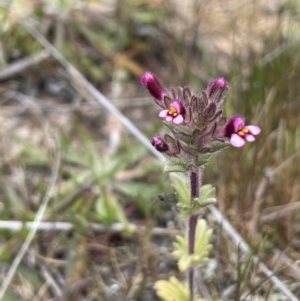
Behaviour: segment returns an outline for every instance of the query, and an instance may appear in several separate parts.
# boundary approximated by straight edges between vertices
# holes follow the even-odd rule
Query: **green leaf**
[[[144,183],[140,182],[126,182],[124,183],[113,183],[112,187],[114,191],[119,192],[123,195],[127,196],[127,199],[129,199],[138,205],[139,209],[144,213],[146,217],[151,215],[150,214],[154,208],[154,207],[149,205],[149,200],[151,200],[156,199],[160,192],[161,192],[161,188],[157,186]]]
[[[204,165],[208,163],[209,163],[210,157],[211,159],[211,154],[209,153],[205,153],[207,154],[200,154],[198,157],[197,161],[195,163],[196,166],[199,167]]]
[[[1,179],[3,184],[3,188],[6,196],[10,205],[10,210],[20,219],[25,212],[26,211],[25,208],[23,200],[19,197],[16,191],[10,186],[9,182],[4,180],[5,179]]]
[[[211,153],[216,152],[220,150],[229,146],[230,144],[229,142],[215,141],[211,143],[203,146],[203,148],[208,147],[210,148],[210,151]]]
[[[192,255],[195,255],[197,264],[203,263],[207,261],[209,252],[212,248],[212,246],[209,242],[210,238],[212,234],[212,230],[211,229],[207,229],[207,224],[205,220],[204,219],[200,219],[197,223],[196,233],[195,248],[195,253]]]
[[[36,146],[31,145],[25,141],[24,141],[20,139],[23,145],[22,156],[24,161],[25,158],[25,162],[28,164],[33,164],[36,166],[38,166],[43,167],[48,166],[49,161],[46,156],[41,149],[36,147]]]
[[[185,271],[189,269],[192,265],[192,261],[193,257],[187,254],[183,254],[180,258],[178,262],[178,267],[180,271]]]
[[[215,189],[212,185],[208,184],[201,187],[200,192],[200,198],[195,198],[191,204],[189,200],[189,192],[187,184],[180,176],[175,174],[171,174],[170,176],[172,184],[178,196],[179,203],[178,201],[177,207],[180,212],[182,218],[186,218],[192,215],[198,214],[200,209],[201,211],[203,207],[209,206],[208,205],[216,203],[216,193]]]
[[[157,295],[162,299],[166,301],[189,301],[189,293],[188,288],[179,282],[175,277],[171,277],[168,281],[162,280],[155,282],[155,286],[157,290]]]
[[[213,197],[214,199],[216,196],[216,191],[214,187],[210,184],[205,184],[204,186],[203,184],[200,190],[200,194],[201,198]]]
[[[207,185],[203,185],[200,190],[200,198],[199,202],[201,205],[201,207],[205,207],[202,205],[207,204],[211,204],[216,202],[216,191],[215,187],[214,187],[210,184],[205,184]]]
[[[190,194],[187,183],[186,182],[184,178],[174,173],[173,173],[169,175],[172,185],[172,186],[176,192],[178,197],[179,203],[188,205],[189,203],[190,205]]]
[[[183,204],[179,203],[177,205],[177,209],[180,211],[180,215],[182,219],[184,219],[189,217],[194,214],[192,213],[194,212],[193,209],[190,204]]]
[[[163,170],[165,172],[187,172],[188,170],[188,169],[185,165],[181,163],[168,160],[168,161],[165,162]]]
[[[195,198],[193,203],[198,205],[193,207],[196,207],[192,209],[196,209],[196,211],[198,211],[198,207],[203,208],[215,203],[216,203],[216,199],[214,198],[210,198],[203,201],[202,202],[199,198]]]
[[[207,228],[207,224],[204,219],[200,219],[197,223],[196,229],[195,240],[195,249],[193,254],[190,254],[188,248],[188,236],[186,233],[185,237],[180,236],[176,236],[177,242],[174,242],[173,245],[174,250],[172,253],[173,257],[178,260],[178,265],[179,269],[183,272],[187,270],[192,267],[205,263],[208,259],[208,255],[210,250],[211,250],[212,246],[209,242],[209,240],[212,234],[212,230]]]
[[[127,224],[128,224],[127,218],[124,214],[123,208],[120,206],[115,196],[115,195],[110,192],[104,191],[101,196],[102,197],[99,197],[96,203],[96,210],[98,214],[98,216],[101,222],[102,222],[106,225],[110,225],[116,220],[122,223]]]

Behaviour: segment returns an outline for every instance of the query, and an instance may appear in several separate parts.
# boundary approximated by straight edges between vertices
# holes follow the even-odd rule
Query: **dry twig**
[[[148,229],[152,235],[159,236],[174,236],[180,234],[180,231],[173,229],[155,227],[151,229],[145,227],[140,225],[138,226],[134,224],[125,225],[121,223],[115,223],[109,226],[101,225],[103,224],[90,223],[88,228],[97,233],[115,234],[122,233],[127,230],[128,231],[135,233],[141,232],[144,228],[144,230]],[[35,225],[35,222],[9,221],[4,221],[3,219],[0,223],[0,229],[4,229],[12,231],[17,232],[24,228],[32,230],[35,226],[36,231],[49,231],[47,232],[69,231],[74,229],[74,225],[69,222],[41,222],[37,225]]]

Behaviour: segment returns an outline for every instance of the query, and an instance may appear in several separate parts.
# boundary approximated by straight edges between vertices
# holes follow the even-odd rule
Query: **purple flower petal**
[[[184,119],[182,115],[181,114],[179,115],[173,119],[173,123],[177,125],[179,125],[183,123],[184,121]]]
[[[234,131],[235,133],[239,131],[239,130],[245,126],[245,121],[244,117],[240,116],[236,116],[235,118],[234,116],[233,123]]]
[[[235,147],[241,147],[245,144],[245,140],[242,138],[237,134],[232,134],[230,140],[231,145]]]
[[[252,142],[255,141],[255,137],[251,134],[247,134],[246,133],[245,138],[248,142]]]
[[[163,118],[167,117],[169,110],[162,110],[159,114],[158,116],[162,118]]]
[[[224,128],[224,136],[228,138],[231,138],[231,136],[233,133],[237,133],[241,128],[243,126],[244,126],[245,121],[244,117],[240,116],[236,116],[232,118],[231,118],[227,123]]]
[[[173,117],[168,115],[168,116],[165,117],[165,119],[167,122],[171,122],[173,119]]]
[[[250,132],[252,135],[256,135],[260,134],[261,130],[258,126],[251,125],[248,125],[244,127],[247,128]]]

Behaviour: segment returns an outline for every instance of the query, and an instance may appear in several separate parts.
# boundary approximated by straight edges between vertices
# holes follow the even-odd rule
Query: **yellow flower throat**
[[[176,117],[178,114],[176,108],[173,106],[171,106],[169,112],[168,111],[169,115],[173,115],[171,116]]]
[[[249,132],[250,131],[246,128],[244,128],[240,130],[239,129],[238,134],[239,136],[243,136]]]

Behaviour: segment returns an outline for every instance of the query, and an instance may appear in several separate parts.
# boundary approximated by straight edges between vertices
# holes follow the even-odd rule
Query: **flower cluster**
[[[258,126],[250,125],[246,125],[244,117],[237,116],[228,121],[223,115],[223,103],[228,90],[228,86],[227,81],[223,78],[218,78],[211,82],[206,89],[199,93],[195,93],[188,87],[180,87],[176,90],[172,88],[169,90],[163,87],[152,72],[146,72],[141,79],[142,85],[148,89],[149,93],[153,96],[155,101],[162,109],[158,116],[164,120],[166,125],[170,130],[172,134],[167,134],[162,137],[156,135],[151,140],[152,145],[159,151],[165,154],[170,159],[168,164],[172,166],[166,171],[180,171],[189,170],[203,165],[207,163],[212,153],[220,150],[230,144],[235,147],[240,147],[244,145],[246,140],[250,142],[255,140],[254,136],[259,134],[261,130]]]

